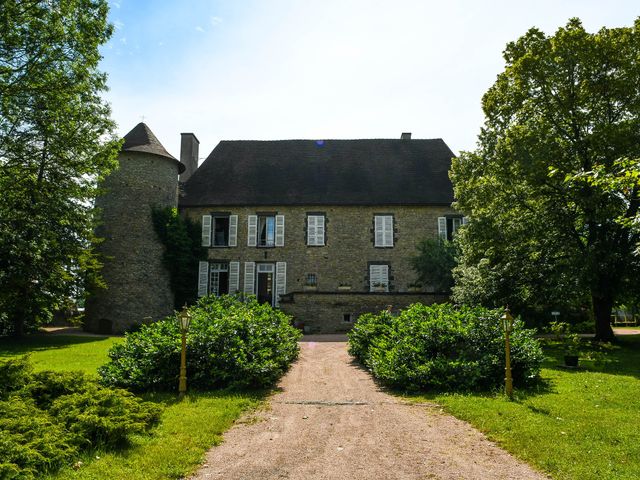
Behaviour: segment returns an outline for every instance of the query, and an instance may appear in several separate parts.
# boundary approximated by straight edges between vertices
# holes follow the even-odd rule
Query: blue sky
[[[200,141],[200,156],[205,158],[221,139],[364,138],[399,138],[401,132],[412,132],[414,138],[443,138],[455,152],[473,149],[483,118],[479,100],[504,66],[501,53],[508,41],[515,40],[533,25],[551,34],[573,16],[581,18],[587,30],[630,25],[640,14],[640,1],[598,0],[479,1],[463,0],[438,1],[314,0],[213,1],[195,0],[111,0],[110,20],[117,28],[110,42],[102,48],[104,57],[101,68],[108,73],[110,90],[106,95],[122,136],[143,119],[169,151],[178,157],[181,132],[194,132]]]

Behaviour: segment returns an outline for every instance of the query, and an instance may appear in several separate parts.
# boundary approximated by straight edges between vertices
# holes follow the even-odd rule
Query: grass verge
[[[453,415],[469,422],[514,455],[558,479],[640,479],[640,360],[640,336],[628,336],[620,338],[620,345],[606,353],[603,364],[581,359],[581,369],[570,370],[560,367],[562,354],[557,345],[551,342],[545,347],[546,359],[542,373],[545,385],[536,391],[516,393],[514,401],[509,401],[500,393],[492,395],[480,394],[451,394],[427,395],[419,398],[437,402]]]
[[[35,334],[20,339],[6,338],[0,338],[0,358],[6,358],[29,354],[32,364],[36,370],[51,370],[55,371],[78,370],[95,375],[98,367],[107,362],[107,352],[114,344],[123,341],[124,337],[77,336],[69,335]]]
[[[50,480],[74,479],[79,480],[109,480],[113,479],[144,480],[177,479],[194,472],[202,461],[205,453],[212,446],[220,443],[222,434],[243,413],[260,405],[266,393],[210,392],[190,392],[182,402],[178,402],[174,394],[146,394],[144,399],[164,405],[161,423],[151,434],[134,436],[126,448],[108,452],[95,450],[77,459],[80,463],[43,478]],[[0,359],[29,354],[36,370],[80,370],[95,375],[97,368],[108,360],[107,352],[112,345],[123,340],[122,337],[95,337],[52,335],[33,335],[20,340],[0,338]]]

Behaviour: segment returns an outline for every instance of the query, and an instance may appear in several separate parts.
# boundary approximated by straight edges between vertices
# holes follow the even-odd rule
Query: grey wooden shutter
[[[211,246],[211,235],[212,219],[211,215],[202,215],[202,246]]]
[[[280,296],[286,294],[286,262],[276,262],[276,284],[275,291],[276,295],[275,298],[275,306],[279,305]]]
[[[245,262],[244,267],[244,290],[243,288],[245,294],[251,295],[255,294],[255,262]]]
[[[389,290],[389,274],[388,276],[389,266],[387,265],[380,265],[380,279],[381,283],[385,286],[385,291],[388,292]]]
[[[207,295],[208,287],[208,283],[209,263],[206,261],[199,261],[198,282],[198,297],[202,297]]]
[[[382,216],[375,216],[374,225],[374,246],[379,247],[384,246],[384,221]]]
[[[258,217],[255,215],[248,215],[248,225],[247,246],[256,246],[257,240],[257,223]]]
[[[318,216],[311,215],[307,217],[307,245],[317,245],[316,241],[317,229],[317,220]]]
[[[440,239],[445,240],[447,239],[447,224],[446,217],[438,217],[438,235]]]
[[[238,215],[229,215],[229,227],[228,244],[231,248],[237,246],[237,239]]]
[[[232,294],[239,292],[239,279],[240,273],[239,271],[240,267],[240,263],[237,261],[229,262],[229,293]]]
[[[275,246],[284,246],[285,222],[284,215],[275,215]]]
[[[384,246],[391,247],[393,246],[393,216],[384,216],[383,219],[384,219],[383,223],[384,227]]]
[[[468,223],[468,217],[464,216],[462,218],[462,225],[467,225]]]
[[[319,246],[325,245],[325,216],[316,216],[316,245],[321,245]]]

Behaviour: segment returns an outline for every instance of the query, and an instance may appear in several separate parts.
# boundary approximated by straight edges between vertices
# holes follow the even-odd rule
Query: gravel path
[[[225,434],[223,444],[210,450],[204,465],[193,479],[244,479],[248,480],[279,479],[375,480],[382,479],[539,479],[547,478],[512,457],[466,423],[441,412],[440,408],[432,404],[411,405],[380,390],[372,380],[369,374],[351,361],[345,342],[303,342],[299,359],[280,383],[280,391],[271,397],[269,408],[238,424]]]

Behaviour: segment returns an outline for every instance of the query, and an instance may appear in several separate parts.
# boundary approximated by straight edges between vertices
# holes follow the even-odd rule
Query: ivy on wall
[[[206,249],[201,246],[201,227],[198,223],[179,215],[177,208],[169,207],[162,208],[157,207],[152,209],[152,219],[154,228],[165,247],[163,262],[170,275],[170,284],[174,297],[174,307],[179,310],[184,304],[191,305],[197,300],[197,282],[198,262],[206,257]]]

